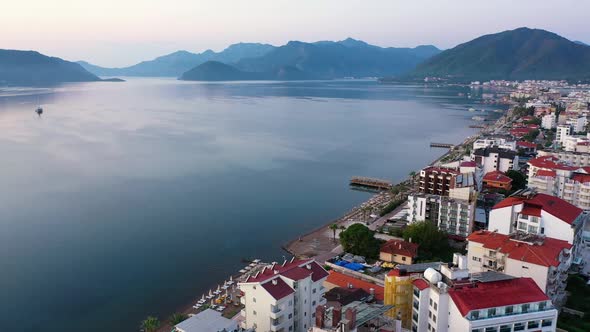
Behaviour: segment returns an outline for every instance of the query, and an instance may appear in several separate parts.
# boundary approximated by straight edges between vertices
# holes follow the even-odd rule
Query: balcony
[[[271,306],[270,314],[270,318],[274,319],[278,319],[279,318],[283,315],[284,311],[282,308]]]

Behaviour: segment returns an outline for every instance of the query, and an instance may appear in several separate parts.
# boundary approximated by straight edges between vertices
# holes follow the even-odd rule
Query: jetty
[[[441,143],[431,142],[430,145],[430,147],[439,148],[446,148],[451,149],[455,146],[453,144],[445,143]]]
[[[352,177],[350,181],[350,185],[360,186],[379,189],[386,190],[390,190],[393,186],[392,182],[386,180],[375,178],[355,176],[356,177]]]

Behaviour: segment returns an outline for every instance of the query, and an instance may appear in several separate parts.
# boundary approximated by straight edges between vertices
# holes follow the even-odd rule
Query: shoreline
[[[322,225],[301,235],[297,238],[290,240],[280,247],[290,254],[296,257],[314,258],[323,264],[327,255],[333,256],[333,254],[337,254],[338,242],[331,239],[326,240],[326,233],[333,233],[329,228],[331,224],[337,224],[341,226],[346,223],[351,221],[349,217],[352,213],[359,211],[361,206],[365,205],[380,194],[389,194],[393,197],[387,203],[393,201],[398,197],[406,194],[408,190],[401,192],[395,196],[388,191],[381,192],[373,196],[368,200],[355,207],[340,217]],[[511,108],[505,110],[503,115],[488,124],[472,135],[467,137],[453,148],[448,150],[427,165],[433,166],[439,163],[446,157],[454,152],[469,146],[483,134],[493,132],[500,125],[504,123]],[[313,255],[308,255],[311,247],[319,247],[318,243],[323,240],[326,247]],[[388,214],[394,214],[406,205],[404,203]],[[400,184],[407,183],[412,180],[409,176],[398,183]],[[372,226],[379,220],[384,218],[380,217],[373,223],[368,224],[369,228],[377,228]],[[415,171],[419,174],[420,169]]]
[[[381,208],[391,202],[407,194],[409,188],[394,195],[390,190],[377,192],[368,199],[357,206],[355,206],[346,212],[339,218],[333,219],[288,241],[279,247],[282,250],[297,258],[312,258],[317,260],[319,264],[324,264],[325,260],[338,254],[339,243],[333,239],[333,231],[329,229],[330,225],[335,224],[342,226],[347,223],[351,223],[366,222],[367,218],[363,220],[353,219],[361,214],[366,214],[366,209],[371,208],[374,213],[375,208]],[[459,149],[464,149],[467,144],[471,145],[475,140],[479,138],[482,134],[492,132],[496,129],[500,123],[504,123],[510,111],[510,107],[498,119],[491,121],[478,131],[442,154],[437,158],[427,165],[435,165],[439,163],[446,157]],[[376,219],[367,226],[374,231],[379,226],[378,222],[385,222],[388,216],[394,215],[404,208],[406,204],[402,204],[387,214]],[[193,315],[197,310],[193,308],[193,302],[180,306],[175,312],[189,315]],[[166,317],[161,320],[161,324],[156,332],[169,332],[174,326],[168,322],[169,317]],[[249,272],[243,273],[235,273],[231,275],[236,282],[242,276]],[[403,184],[408,185],[411,183],[411,178],[407,177],[399,182],[397,185]],[[314,251],[310,251],[310,245]],[[212,289],[220,283],[217,283]]]

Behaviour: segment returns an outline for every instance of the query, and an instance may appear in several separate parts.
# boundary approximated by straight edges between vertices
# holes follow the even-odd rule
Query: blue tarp
[[[354,271],[358,271],[363,269],[365,267],[361,264],[357,263],[353,263],[345,261],[337,261],[335,264],[339,266],[347,268]]]
[[[349,263],[345,265],[344,266],[344,267],[350,269],[354,271],[358,271],[364,268],[365,267],[361,264],[357,263]]]

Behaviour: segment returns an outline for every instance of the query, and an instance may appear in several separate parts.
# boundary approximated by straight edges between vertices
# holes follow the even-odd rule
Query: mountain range
[[[89,71],[99,76],[127,76],[178,77],[187,71],[199,65],[208,61],[216,61],[226,63],[233,63],[238,61],[243,58],[261,56],[273,49],[273,45],[256,43],[238,43],[230,46],[220,52],[215,52],[210,50],[200,53],[193,53],[182,50],[147,61],[144,61],[132,66],[120,68],[107,68],[94,65],[84,61],[77,62]]]
[[[99,77],[89,72],[77,63],[66,61],[59,58],[46,56],[35,51],[10,50],[0,49],[0,85],[28,86],[51,85],[64,82],[78,82],[101,81]]]
[[[103,68],[84,62],[78,62],[88,70],[100,76],[173,76],[188,80],[206,76],[230,80],[247,78],[258,79],[330,79],[350,76],[357,77],[395,75],[406,72],[427,58],[441,51],[433,46],[421,46],[414,48],[384,48],[368,44],[362,41],[349,38],[340,42],[324,41],[312,43],[293,41],[278,47],[266,44],[252,43],[235,44],[218,53],[209,50],[202,53],[196,54],[185,51],[180,51],[124,68]],[[219,62],[234,68],[232,69],[220,65]],[[220,70],[217,74],[210,71]]]
[[[571,41],[554,33],[539,29],[519,28],[517,29],[483,36],[457,46],[432,57],[416,67],[406,78],[420,79],[431,76],[436,77],[442,77],[458,81],[502,79],[511,80],[540,79],[590,80],[590,47],[582,43]]]
[[[411,48],[380,47],[350,38],[340,41],[321,41],[312,43],[293,41],[281,46],[256,43],[241,43],[232,45],[220,52],[208,51],[196,54],[185,51],[180,51],[124,68],[104,68],[84,62],[75,63],[44,55],[34,51],[0,50],[0,85],[45,85],[66,82],[100,81],[99,76],[170,76],[185,80],[219,81],[224,80],[292,80],[329,79],[352,77],[382,77],[387,76],[399,81],[413,81],[422,80],[426,77],[439,77],[450,81],[465,82],[476,80],[482,81],[494,79],[520,80],[529,79],[563,79],[573,81],[590,81],[590,46],[578,41],[571,41],[554,33],[539,29],[520,28],[483,36],[444,51],[430,45]]]

